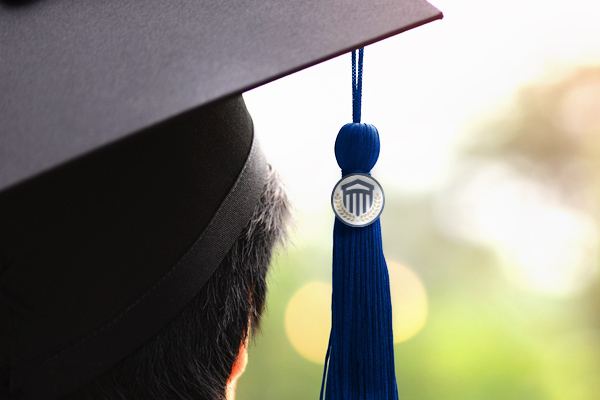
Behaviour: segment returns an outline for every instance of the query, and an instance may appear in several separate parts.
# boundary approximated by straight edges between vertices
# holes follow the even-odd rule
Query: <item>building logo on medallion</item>
[[[369,225],[375,221],[380,215],[383,209],[384,203],[384,197],[381,185],[373,178],[369,175],[365,174],[353,174],[343,177],[336,185],[332,193],[332,207],[338,219],[347,225],[355,227],[360,227]]]

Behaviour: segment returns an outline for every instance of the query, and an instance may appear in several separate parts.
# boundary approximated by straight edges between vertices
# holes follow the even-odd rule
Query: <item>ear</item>
[[[229,379],[228,384],[235,384],[239,377],[244,373],[248,360],[248,336],[241,344],[238,353],[238,355],[232,367],[231,373]]]

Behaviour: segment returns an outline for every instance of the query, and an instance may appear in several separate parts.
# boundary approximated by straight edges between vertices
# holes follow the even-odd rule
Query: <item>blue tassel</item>
[[[380,221],[376,221],[365,227],[349,227],[336,218],[333,237],[332,324],[323,377],[320,398],[330,400],[394,400],[398,398],[394,364],[391,300],[388,271],[383,252]],[[342,127],[336,139],[335,154],[343,176],[353,173],[369,174],[379,156],[379,134],[373,124],[351,123]]]

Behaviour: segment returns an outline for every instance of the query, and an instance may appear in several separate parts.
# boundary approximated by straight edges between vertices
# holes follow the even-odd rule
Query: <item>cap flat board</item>
[[[0,1],[0,191],[112,142],[186,111],[234,93],[239,93],[364,45],[415,27],[441,17],[441,12],[423,0],[234,0],[230,1],[166,0],[127,1],[121,0],[84,1],[75,2],[64,0]]]

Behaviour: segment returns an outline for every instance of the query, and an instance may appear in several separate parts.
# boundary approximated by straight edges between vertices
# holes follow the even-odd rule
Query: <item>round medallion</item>
[[[373,178],[369,175],[365,174],[349,174],[338,181],[333,190],[331,198],[332,207],[337,218],[345,224],[354,227],[362,227],[372,224],[380,215],[384,206],[384,194],[381,185]]]

